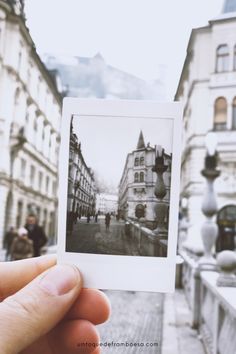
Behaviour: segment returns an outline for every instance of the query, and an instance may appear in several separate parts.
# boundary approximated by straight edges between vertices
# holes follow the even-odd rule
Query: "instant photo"
[[[181,107],[178,103],[162,104],[151,102],[66,99],[64,103],[64,109],[62,129],[62,144],[60,162],[60,203],[59,226],[59,261],[68,261],[74,263],[81,268],[86,285],[104,288],[136,290],[170,291],[174,285],[177,228],[180,156],[180,131],[179,127]],[[159,275],[159,279],[154,279]]]

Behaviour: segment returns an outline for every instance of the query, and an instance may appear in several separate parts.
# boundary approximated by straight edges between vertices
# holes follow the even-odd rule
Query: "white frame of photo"
[[[58,223],[58,263],[69,263],[78,266],[83,277],[85,287],[104,289],[141,291],[173,292],[175,288],[176,251],[178,227],[179,196],[180,182],[181,151],[182,117],[183,108],[180,102],[161,103],[153,101],[116,100],[65,98],[63,101],[63,108],[61,130],[61,140],[59,164],[59,200]],[[168,238],[168,246],[167,257],[155,257],[133,256],[76,253],[74,252],[66,252],[66,226],[67,204],[68,172],[70,129],[71,116],[95,116],[120,117],[169,119],[173,119],[173,132],[171,180]]]

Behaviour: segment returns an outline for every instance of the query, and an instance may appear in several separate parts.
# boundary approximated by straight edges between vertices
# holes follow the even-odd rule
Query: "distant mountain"
[[[104,98],[143,99],[163,100],[164,96],[164,85],[159,79],[149,83],[128,73],[122,71],[107,64],[99,52],[93,58],[81,57],[64,58],[47,55],[42,59],[47,67],[54,76],[59,74],[64,92],[68,96],[85,98]]]

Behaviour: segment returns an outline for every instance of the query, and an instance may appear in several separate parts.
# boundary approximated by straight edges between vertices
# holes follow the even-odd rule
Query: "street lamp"
[[[203,223],[201,231],[204,249],[204,255],[200,258],[199,262],[200,264],[215,265],[216,261],[212,254],[212,249],[215,244],[216,239],[218,234],[218,226],[213,220],[214,215],[217,213],[217,204],[216,197],[214,189],[214,182],[216,178],[220,175],[220,171],[217,168],[217,161],[218,155],[216,150],[217,142],[217,138],[214,132],[209,132],[206,137],[206,142],[207,154],[205,158],[205,164],[204,169],[200,172],[206,179],[206,185],[205,194],[203,198],[202,207],[202,211],[206,218],[205,222]]]

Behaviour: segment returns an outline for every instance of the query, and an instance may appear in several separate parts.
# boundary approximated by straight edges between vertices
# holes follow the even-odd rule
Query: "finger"
[[[111,310],[110,304],[108,299],[104,293],[98,290],[94,289],[82,289],[78,299],[75,302],[71,308],[66,316],[66,319],[85,319],[91,322],[96,325],[105,322],[109,318]]]
[[[2,353],[17,353],[19,352],[55,327],[64,316],[78,296],[82,285],[82,281],[79,272],[75,267],[67,265],[57,265],[48,270],[37,277],[32,282],[15,294],[5,299],[0,305],[0,340]]]
[[[53,352],[59,354],[63,354],[67,353],[72,354],[82,354],[93,353],[99,346],[99,342],[100,340],[98,332],[95,326],[91,322],[84,320],[78,320],[74,321],[69,321],[62,324],[57,327],[50,335],[49,342]],[[99,351],[96,352],[99,353]]]
[[[44,256],[19,261],[9,262],[0,262],[0,301],[1,301],[8,296],[13,294],[22,288],[36,277],[47,269],[51,267],[56,264],[56,257],[52,255],[48,256]]]

